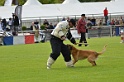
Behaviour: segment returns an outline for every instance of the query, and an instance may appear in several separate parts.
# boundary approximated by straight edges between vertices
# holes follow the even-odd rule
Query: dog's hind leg
[[[96,62],[95,61],[91,61],[93,62],[89,62],[93,65],[91,66],[96,66]]]
[[[91,66],[96,66],[96,64],[95,60],[93,60],[90,58],[88,58],[88,61],[93,65]]]

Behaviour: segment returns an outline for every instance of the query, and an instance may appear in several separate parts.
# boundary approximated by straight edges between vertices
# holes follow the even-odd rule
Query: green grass
[[[62,56],[60,56],[54,64],[53,63],[52,69],[48,70],[46,68],[46,62],[48,58],[51,51],[50,45],[49,42],[43,43],[33,44],[21,45],[1,46],[0,47],[0,82],[123,82],[124,80],[124,44],[120,44],[120,37],[105,37],[101,38],[94,38],[88,39],[89,46],[87,47],[81,46],[83,47],[74,46],[80,49],[94,50],[99,52],[100,51],[104,48],[102,47],[107,44],[108,45],[107,48],[106,52],[102,55],[96,60],[97,66],[93,67],[92,67],[90,63],[86,60],[79,61],[76,63],[74,68],[66,68],[65,63]],[[65,41],[65,44],[70,44],[70,42],[69,41]]]

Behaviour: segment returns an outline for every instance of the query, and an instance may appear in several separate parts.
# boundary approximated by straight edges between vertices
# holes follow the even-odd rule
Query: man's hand
[[[67,37],[63,36],[62,35],[61,40],[65,41],[63,40],[66,40],[66,38]]]

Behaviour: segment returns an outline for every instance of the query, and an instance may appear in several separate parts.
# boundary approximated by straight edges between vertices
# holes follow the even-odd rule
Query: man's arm
[[[74,38],[73,38],[71,33],[70,30],[69,30],[67,34],[67,38],[72,42],[70,43],[76,44],[76,42]]]

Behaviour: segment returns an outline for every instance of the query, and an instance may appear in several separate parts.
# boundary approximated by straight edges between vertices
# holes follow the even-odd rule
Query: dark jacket
[[[19,20],[18,16],[16,16],[13,18],[13,22],[14,26],[19,26]]]

